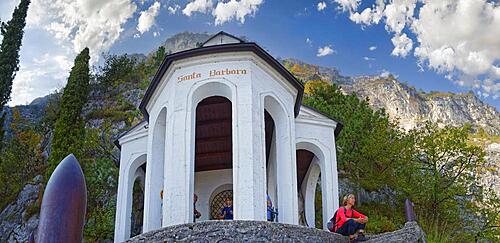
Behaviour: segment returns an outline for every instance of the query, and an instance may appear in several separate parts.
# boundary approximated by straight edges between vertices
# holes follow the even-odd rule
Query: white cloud
[[[154,4],[150,6],[147,10],[141,12],[140,16],[138,20],[137,30],[142,34],[143,34],[149,30],[155,23],[155,19],[158,15],[159,14],[159,10],[161,6],[160,2],[155,2]]]
[[[387,70],[383,69],[379,75],[380,77],[385,78],[386,78],[392,75],[393,77],[398,78],[398,75],[396,75]]]
[[[212,0],[195,0],[193,1],[188,3],[182,11],[184,15],[189,16],[193,16],[191,15],[195,12],[206,13],[210,11],[213,7],[213,5]]]
[[[381,19],[382,19],[385,6],[385,4],[384,0],[377,0],[375,5],[371,8],[367,8],[365,9],[360,13],[356,12],[352,12],[353,10],[350,11],[350,19],[354,22],[358,24],[367,25],[374,24],[378,24]]]
[[[263,0],[242,0],[238,1],[234,0],[229,0],[231,1],[225,3],[221,1],[217,5],[212,14],[215,18],[215,25],[220,25],[226,22],[228,22],[234,19],[244,24],[246,15],[252,16],[257,12],[258,8],[263,2]]]
[[[368,49],[371,51],[373,51],[377,49],[377,47],[375,46],[370,46]]]
[[[319,2],[317,5],[317,10],[320,11],[324,10],[327,6],[325,2]]]
[[[70,70],[73,65],[73,60],[69,60],[66,55],[54,55],[54,53],[44,53],[41,57],[30,60],[28,62],[24,62],[20,65],[20,69],[16,76],[12,89],[12,99],[9,103],[9,105],[15,105],[24,104],[38,97],[43,96],[54,90],[64,87]]]
[[[317,56],[320,57],[321,57],[334,54],[336,52],[329,46],[326,46],[318,48]]]
[[[12,14],[14,10],[15,7],[19,4],[19,0],[2,0],[4,1],[0,1],[0,21],[1,19],[4,23],[12,18]],[[0,37],[1,39],[1,34]]]
[[[377,59],[369,57],[366,56],[362,58],[366,61],[374,61]]]
[[[334,0],[339,6],[340,9],[342,9],[342,11],[347,11],[351,12],[355,10],[356,10],[359,5],[361,1],[362,0]]]
[[[170,6],[166,9],[168,10],[170,14],[174,14],[176,13],[179,8],[180,10],[180,5],[176,4],[172,5],[174,6]]]
[[[257,11],[259,7],[263,2],[263,0],[230,0],[226,2],[222,1],[217,2],[217,4],[214,9],[212,0],[195,0],[188,3],[182,11],[184,15],[188,16],[192,16],[194,12],[207,13],[211,13],[212,16],[215,17],[214,24],[217,25],[221,25],[227,22],[234,20],[244,23],[246,16],[254,16]]]
[[[391,41],[395,47],[392,52],[391,55],[396,56],[406,57],[408,54],[412,49],[413,45],[413,41],[409,38],[407,36],[404,32],[402,35],[395,35],[391,40]]]
[[[377,0],[373,6],[358,13],[359,1],[351,0],[335,0],[343,11],[349,12],[349,18],[363,27],[374,24],[383,23],[387,31],[394,36],[390,39],[394,46],[392,55],[404,57],[412,52],[412,48],[415,47],[413,53],[419,60],[418,65],[422,68],[428,68],[442,74],[459,85],[463,85],[475,89],[480,89],[483,96],[490,96],[496,98],[500,97],[500,5],[494,1],[482,0],[444,0],[440,1],[426,0],[414,0],[387,0],[387,4],[382,0]],[[411,33],[409,36],[405,33]]]
[[[123,26],[128,19],[133,15],[137,8],[136,4],[129,0],[112,0],[108,1],[94,0],[33,0],[30,5],[28,12],[27,21],[28,28],[40,28],[50,32],[59,40],[61,45],[71,46],[75,54],[78,53],[85,47],[89,47],[93,63],[97,61],[100,53],[108,50],[118,39],[123,30]]]
[[[136,11],[137,7],[133,0],[110,0],[106,1],[94,0],[32,0],[28,11],[27,22],[23,39],[23,46],[20,51],[20,69],[17,73],[13,83],[12,98],[8,105],[14,105],[25,104],[35,98],[46,95],[56,89],[63,88],[66,83],[69,71],[73,64],[74,57],[85,47],[89,47],[93,64],[97,63],[100,53],[105,52],[117,41],[122,34],[124,25]],[[0,13],[4,12],[5,1],[0,1]],[[14,2],[17,6],[19,0],[10,0]]]

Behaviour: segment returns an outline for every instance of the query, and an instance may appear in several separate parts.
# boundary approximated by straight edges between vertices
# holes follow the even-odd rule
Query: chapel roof
[[[146,120],[149,120],[149,114],[146,107],[155,91],[158,87],[164,74],[165,74],[169,67],[175,61],[187,58],[217,53],[238,52],[252,52],[258,56],[275,70],[298,91],[295,102],[294,111],[296,117],[299,114],[304,88],[303,84],[298,80],[284,67],[274,58],[268,53],[254,42],[246,42],[241,39],[222,31],[207,39],[200,47],[179,52],[174,53],[166,56],[156,73],[141,102],[139,108]]]

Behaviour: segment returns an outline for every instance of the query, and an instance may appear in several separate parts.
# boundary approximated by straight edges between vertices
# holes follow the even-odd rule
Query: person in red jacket
[[[350,237],[348,238],[352,241],[356,238],[356,241],[362,241],[366,240],[364,234],[364,230],[365,226],[368,221],[368,217],[360,213],[353,209],[355,202],[355,197],[353,194],[349,194],[343,197],[343,203],[344,206],[338,209],[336,216],[334,228],[334,232]],[[357,239],[355,236],[357,232]]]

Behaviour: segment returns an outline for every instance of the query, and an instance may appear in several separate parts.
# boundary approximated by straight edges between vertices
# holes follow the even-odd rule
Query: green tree
[[[83,142],[85,138],[85,127],[84,120],[81,114],[82,110],[88,99],[90,74],[89,73],[89,49],[85,48],[76,58],[61,99],[59,113],[55,125],[54,133],[49,161],[49,166],[47,170],[47,179],[52,172],[61,160],[65,158],[68,154],[73,153],[79,159],[81,159]]]
[[[108,132],[102,128],[94,129],[87,128],[85,135],[85,142],[83,146],[83,155],[81,159],[83,163],[83,169],[88,190],[86,224],[84,230],[84,236],[86,241],[95,242],[113,239],[116,208],[116,189],[118,185],[118,172],[111,154],[114,145],[109,142],[110,138]]]
[[[164,46],[160,46],[156,52],[153,58],[153,62],[155,67],[158,68],[161,64],[162,63],[164,58],[166,55],[166,51]]]
[[[104,65],[100,68],[100,73],[97,77],[99,83],[103,91],[113,90],[120,84],[134,80],[139,80],[140,78],[139,74],[136,71],[137,60],[125,54],[126,55],[107,55],[104,57],[105,61]]]
[[[40,147],[43,137],[39,134],[34,129],[25,118],[21,117],[18,111],[14,109],[13,114],[13,120],[10,126],[13,135],[7,143],[3,152],[2,153],[2,163],[0,163],[0,212],[9,203],[13,201],[23,186],[31,180],[35,176],[42,172],[44,168],[44,160],[42,156],[42,148]]]
[[[463,232],[463,228],[469,225],[468,218],[475,217],[474,212],[483,197],[483,189],[477,177],[477,173],[484,161],[484,152],[481,147],[469,143],[468,138],[470,130],[470,125],[459,128],[451,127],[439,128],[434,124],[426,123],[424,127],[411,131],[408,136],[414,141],[412,156],[405,164],[401,164],[397,171],[397,189],[401,194],[401,198],[409,198],[415,203],[417,215],[422,218],[421,222],[427,232],[450,232],[454,234],[458,232]],[[442,234],[440,240],[453,240],[451,235]]]
[[[500,198],[493,188],[496,186],[491,184],[492,187],[487,187],[486,186],[481,199],[475,201],[474,210],[475,208],[475,213],[476,222],[472,222],[472,227],[475,233],[474,238],[476,242],[479,240],[486,239],[492,242],[500,242]]]
[[[0,110],[4,107],[10,99],[10,96],[12,88],[12,83],[16,73],[19,68],[19,52],[22,42],[22,38],[24,33],[25,21],[30,0],[21,0],[20,4],[14,10],[12,19],[6,23],[1,22],[0,32],[3,37],[0,47]],[[0,149],[2,148],[4,133],[3,126],[6,114],[2,111],[2,114],[0,118]]]
[[[366,100],[361,100],[353,94],[349,95],[344,95],[337,85],[324,82],[314,82],[308,85],[308,93],[304,97],[304,104],[311,106],[341,121],[344,126],[341,133],[336,141],[338,151],[337,156],[339,164],[339,169],[342,173],[342,175],[351,179],[365,189],[370,190],[377,190],[386,186],[390,186],[394,184],[393,175],[395,166],[403,161],[408,155],[408,150],[409,142],[401,132],[397,129],[396,124],[390,122],[388,117],[383,110],[374,111],[369,105]]]

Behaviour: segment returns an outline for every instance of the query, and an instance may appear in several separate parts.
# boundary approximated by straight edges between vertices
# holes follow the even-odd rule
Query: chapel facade
[[[144,192],[144,205],[142,221],[142,233],[167,226],[215,219],[221,204],[228,197],[233,198],[234,220],[267,220],[266,207],[269,198],[278,212],[276,222],[304,225],[315,228],[315,198],[317,186],[321,187],[323,228],[338,206],[338,182],[335,139],[342,127],[340,123],[309,107],[301,105],[304,86],[275,59],[255,43],[247,42],[222,31],[206,41],[200,47],[167,55],[147,90],[139,107],[145,119],[118,138],[116,144],[121,150],[115,228],[115,242],[121,242],[131,237],[134,184],[138,182]],[[202,214],[198,220],[193,214],[194,207]],[[197,204],[193,203],[194,194],[198,199]]]

